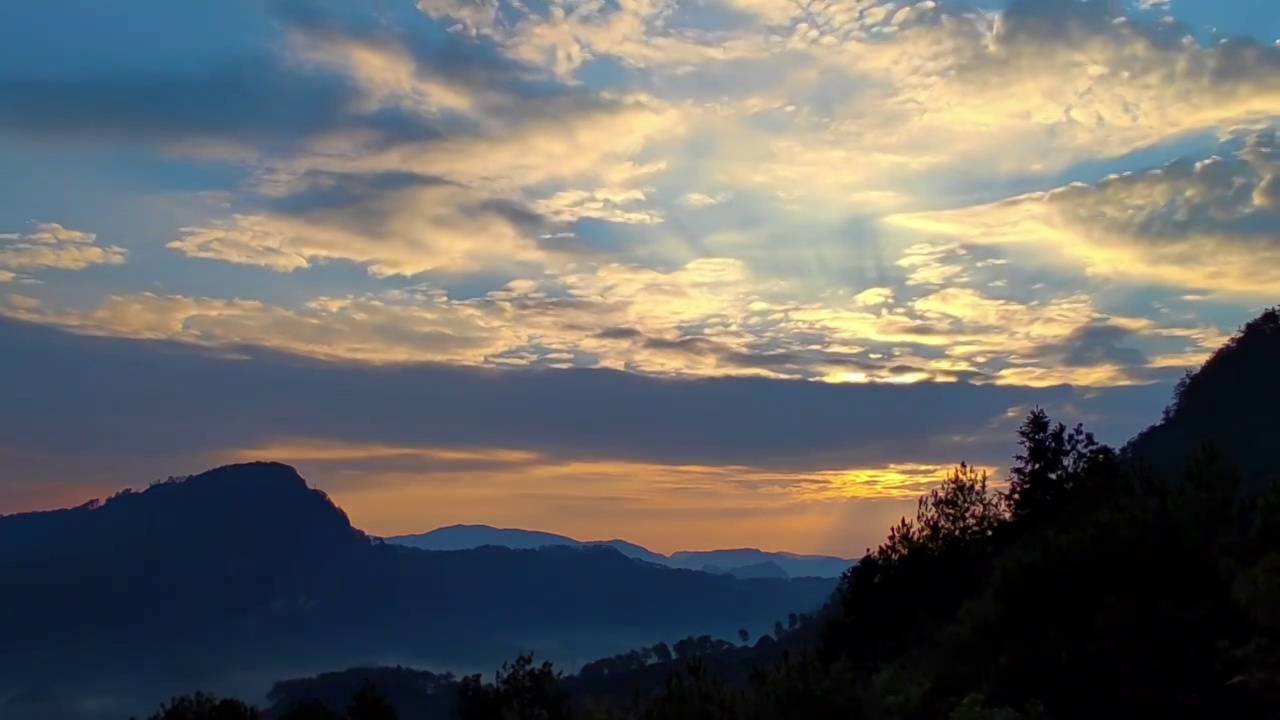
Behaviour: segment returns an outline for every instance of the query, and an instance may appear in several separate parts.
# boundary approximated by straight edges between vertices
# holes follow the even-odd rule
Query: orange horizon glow
[[[904,516],[913,516],[918,497],[936,485],[953,466],[917,463],[889,463],[881,466],[837,469],[785,470],[739,465],[678,464],[610,459],[569,459],[517,448],[406,446],[383,443],[357,443],[296,437],[208,454],[206,467],[264,459],[292,464],[312,486],[325,491],[359,529],[376,536],[419,534],[450,525],[473,524],[551,532],[584,541],[622,539],[664,554],[680,551],[744,548],[855,558],[882,542],[890,527]],[[40,492],[8,493],[0,514],[75,507],[95,498],[104,499],[135,483],[112,483],[109,473],[90,482],[47,483]],[[996,467],[974,466],[994,478]]]
[[[295,465],[310,482],[326,491],[361,529],[378,536],[416,534],[455,524],[476,524],[550,532],[584,540],[624,539],[665,554],[680,550],[753,547],[765,550],[857,557],[881,541],[898,518],[913,514],[917,498],[940,481],[953,466],[913,463],[833,470],[785,471],[740,465],[669,464],[605,459],[557,459],[543,454],[510,448],[445,448],[346,443],[293,438],[218,454],[220,463],[272,458]],[[995,478],[995,466],[977,466]]]

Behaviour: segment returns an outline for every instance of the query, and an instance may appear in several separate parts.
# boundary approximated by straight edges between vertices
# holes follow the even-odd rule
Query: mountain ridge
[[[68,509],[0,516],[0,579],[24,592],[0,594],[0,677],[20,689],[102,682],[116,693],[140,676],[173,683],[229,671],[269,670],[273,678],[320,663],[338,667],[390,658],[421,664],[445,662],[462,667],[493,667],[520,651],[534,646],[568,666],[619,652],[637,644],[704,634],[732,638],[740,627],[757,634],[788,613],[819,607],[835,586],[830,579],[741,579],[634,561],[610,546],[515,549],[496,547],[433,552],[382,542],[353,526],[344,511],[288,464],[261,462],[225,466]]]
[[[352,526],[348,515],[321,490],[311,487],[294,467],[280,462],[257,461],[222,466],[189,476],[172,476],[140,490],[126,488],[105,499],[95,499],[74,507],[0,516],[0,561],[14,560],[24,552],[40,551],[46,560],[87,553],[99,555],[120,551],[121,546],[144,547],[157,541],[177,542],[219,529],[207,522],[215,516],[234,515],[235,544],[258,542],[277,549],[318,544],[329,550],[345,542],[368,543],[370,537]],[[85,545],[63,531],[68,523],[77,524],[83,532],[96,534],[96,542]]]
[[[748,573],[755,577],[765,563],[771,563],[784,571],[786,577],[837,577],[857,561],[833,556],[761,550],[756,548],[740,548],[692,551],[680,550],[667,555],[621,539],[601,540],[581,540],[565,535],[544,531],[492,526],[483,524],[455,524],[416,534],[389,536],[383,538],[386,542],[428,550],[446,550],[469,549],[489,545],[529,549],[554,545],[611,547],[631,558],[676,568],[733,574],[740,569],[751,568]]]
[[[1273,439],[1258,436],[1255,419],[1280,403],[1280,375],[1273,371],[1275,358],[1280,357],[1280,308],[1269,308],[1248,322],[1195,371],[1188,370],[1174,388],[1172,399],[1159,421],[1138,433],[1123,446],[1122,453],[1134,460],[1144,463],[1157,473],[1175,474],[1184,469],[1202,444],[1209,444],[1240,473],[1246,489],[1256,490],[1280,475],[1275,468]],[[1249,383],[1240,382],[1240,378],[1249,378]]]

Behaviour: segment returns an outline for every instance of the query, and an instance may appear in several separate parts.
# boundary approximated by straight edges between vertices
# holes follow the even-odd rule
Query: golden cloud
[[[899,301],[884,292],[867,294],[831,293],[809,304],[789,301],[786,284],[760,282],[738,261],[703,258],[666,273],[636,266],[606,265],[545,280],[519,280],[479,297],[458,300],[431,286],[357,296],[321,297],[294,308],[248,300],[200,298],[145,293],[111,296],[89,310],[68,309],[20,298],[0,307],[0,314],[60,326],[82,333],[182,341],[219,347],[258,346],[325,359],[378,363],[442,362],[476,366],[604,367],[675,377],[750,376],[848,382],[966,379],[1036,385],[1069,382],[1106,385],[1149,381],[1133,373],[1132,350],[1123,364],[1093,362],[1087,367],[1067,363],[1065,346],[1084,327],[1104,321],[1127,329],[1135,343],[1175,342],[1160,355],[1207,352],[1202,329],[1099,313],[1085,294],[1026,302],[988,296],[974,289],[943,288]],[[1169,367],[1168,361],[1140,366]]]
[[[1275,176],[1280,167],[1271,135],[1252,137],[1240,150],[1226,157],[1216,155],[1196,162],[1181,160],[1144,172],[1111,175],[1095,184],[1074,183],[1046,192],[1028,194],[989,204],[932,212],[892,215],[884,221],[889,225],[922,232],[956,237],[968,245],[1007,245],[1029,262],[1071,263],[1094,276],[1123,282],[1153,284],[1222,297],[1270,298],[1280,291],[1280,238],[1274,230],[1280,222],[1280,211],[1271,200]]]
[[[1108,2],[1014,2],[1004,12],[978,12],[929,1],[912,4],[866,0],[796,4],[774,0],[744,0],[725,4],[750,13],[761,23],[726,33],[749,37],[769,33],[768,64],[729,74],[715,60],[680,70],[681,87],[715,89],[713,102],[691,88],[688,117],[691,135],[714,147],[699,173],[713,189],[745,187],[787,193],[794,208],[807,214],[831,212],[833,201],[844,211],[903,212],[972,186],[976,180],[1055,171],[1081,160],[1112,157],[1197,133],[1215,133],[1280,115],[1280,48],[1239,39],[1201,46],[1177,23],[1146,23],[1111,14]]]
[[[442,183],[401,188],[372,190],[348,205],[320,207],[292,215],[275,213],[239,214],[208,227],[183,228],[182,235],[167,246],[188,256],[263,266],[280,272],[309,268],[314,261],[343,260],[365,265],[370,274],[381,277],[396,275],[410,276],[433,270],[461,272],[500,268],[520,263],[541,263],[547,256],[528,230],[521,228],[509,214],[485,205],[485,199],[466,189]]]
[[[117,265],[126,262],[127,251],[117,246],[103,246],[96,244],[96,234],[66,228],[58,223],[36,223],[28,233],[0,233],[0,282],[14,280],[19,273],[50,269],[63,270],[81,270],[94,265]]]

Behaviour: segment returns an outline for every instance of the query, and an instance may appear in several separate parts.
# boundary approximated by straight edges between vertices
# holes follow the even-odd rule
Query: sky
[[[1158,418],[1176,380],[1280,295],[1280,46],[1280,11],[1268,0],[1058,0],[881,2],[874,0],[269,0],[18,0],[0,4],[0,514],[58,507],[226,463],[260,458],[292,463],[372,534],[403,534],[461,522],[551,530],[586,539],[622,537],[661,551],[745,546],[858,556],[956,462],[1002,472],[1016,450],[1013,429],[1036,405],[1117,445]]]

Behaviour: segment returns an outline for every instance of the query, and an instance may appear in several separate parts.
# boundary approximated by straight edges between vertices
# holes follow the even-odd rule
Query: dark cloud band
[[[256,446],[273,437],[304,437],[411,447],[467,447],[519,449],[568,458],[600,458],[677,464],[748,465],[789,470],[875,466],[898,462],[1004,462],[1013,451],[1011,432],[1025,410],[1036,404],[1091,422],[1103,437],[1117,442],[1155,417],[1167,396],[1167,387],[1143,387],[1080,391],[1064,386],[1040,389],[959,383],[837,385],[742,378],[667,380],[604,370],[484,370],[435,365],[373,366],[322,362],[260,350],[212,351],[179,344],[82,336],[16,321],[0,321],[0,347],[23,349],[0,354],[0,378],[8,401],[0,412],[0,435],[9,447],[28,453],[80,456],[97,464],[131,456],[195,457],[213,451]]]

